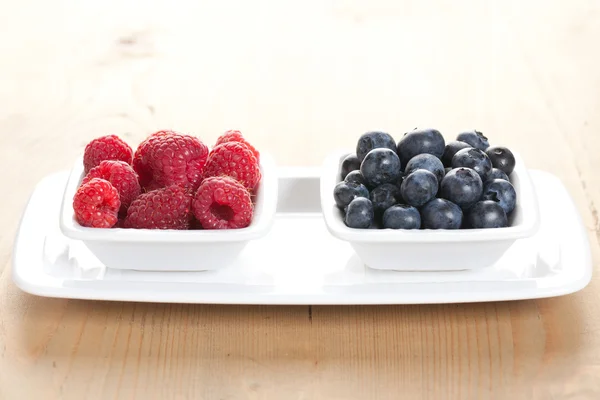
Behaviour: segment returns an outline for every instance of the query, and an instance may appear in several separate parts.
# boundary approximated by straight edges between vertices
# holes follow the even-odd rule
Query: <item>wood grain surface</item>
[[[351,145],[364,130],[385,129],[397,137],[415,126],[436,126],[449,138],[462,129],[480,128],[494,141],[518,149],[530,167],[544,169],[559,176],[572,194],[588,228],[595,266],[600,259],[600,157],[600,60],[597,49],[600,36],[600,3],[593,0],[467,1],[359,0],[142,2],[122,1],[0,1],[0,173],[2,177],[0,223],[0,399],[399,399],[600,399],[600,286],[596,276],[584,291],[560,298],[483,304],[380,307],[250,307],[89,302],[39,298],[22,293],[12,283],[9,269],[13,238],[23,207],[35,184],[49,173],[68,168],[90,138],[109,133],[121,134],[133,145],[155,129],[170,128],[196,134],[211,143],[225,129],[240,128],[261,150],[270,152],[280,165],[318,165],[332,148]]]

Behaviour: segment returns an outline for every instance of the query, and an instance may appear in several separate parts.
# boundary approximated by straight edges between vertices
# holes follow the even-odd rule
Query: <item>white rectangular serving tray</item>
[[[542,171],[530,171],[539,202],[541,221],[540,229],[533,237],[517,240],[494,266],[475,270],[424,272],[405,272],[374,270],[364,266],[347,243],[332,236],[326,228],[320,208],[320,169],[279,168],[278,206],[274,224],[266,236],[248,244],[235,264],[221,270],[197,272],[153,272],[107,269],[92,255],[82,242],[66,238],[59,229],[59,208],[69,172],[60,172],[44,178],[36,187],[25,209],[14,245],[12,271],[13,282],[25,292],[40,296],[100,300],[181,303],[306,305],[453,303],[527,299],[565,295],[582,289],[589,283],[592,273],[592,263],[587,233],[575,206],[565,187],[556,177]],[[533,248],[537,251],[524,251]]]

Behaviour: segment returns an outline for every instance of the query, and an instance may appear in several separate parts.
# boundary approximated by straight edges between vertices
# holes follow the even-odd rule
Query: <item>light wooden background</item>
[[[134,145],[153,130],[168,128],[194,133],[211,143],[224,129],[240,128],[261,150],[271,152],[281,165],[318,165],[331,148],[350,145],[367,129],[385,129],[397,137],[415,126],[437,126],[448,138],[465,128],[480,128],[494,141],[518,149],[531,167],[548,170],[562,178],[573,196],[588,228],[595,264],[600,260],[600,157],[600,57],[600,3],[596,1],[472,1],[360,0],[142,2],[120,1],[0,1],[0,269],[0,399],[133,399],[364,399],[368,398],[489,399],[600,399],[600,287],[597,278],[582,292],[561,298],[488,304],[396,307],[312,307],[312,320],[307,307],[233,307],[108,303],[36,298],[22,293],[12,285],[9,270],[13,237],[23,207],[34,185],[46,174],[69,167],[90,138],[109,133],[121,134]]]

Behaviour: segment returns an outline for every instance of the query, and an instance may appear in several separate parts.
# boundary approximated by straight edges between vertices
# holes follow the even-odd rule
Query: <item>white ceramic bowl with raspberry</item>
[[[86,175],[83,158],[78,159],[73,167],[64,192],[60,215],[60,229],[66,237],[83,242],[105,267],[116,269],[151,271],[203,271],[224,268],[233,262],[248,243],[265,235],[270,229],[274,220],[277,204],[278,183],[274,160],[267,154],[261,152],[259,166],[261,177],[259,183],[254,189],[252,199],[253,209],[251,221],[247,226],[233,229],[164,229],[126,228],[117,227],[103,228],[84,226],[78,222],[74,209],[74,197]]]
[[[442,271],[479,269],[492,266],[517,240],[530,237],[539,229],[540,221],[538,203],[531,179],[521,157],[515,153],[516,165],[509,178],[517,193],[516,206],[509,219],[509,227],[490,229],[415,229],[411,230],[393,229],[357,229],[348,227],[345,223],[343,213],[336,205],[333,194],[334,186],[341,181],[341,164],[344,157],[354,152],[346,149],[331,152],[323,163],[320,192],[322,210],[327,228],[331,234],[341,240],[349,242],[359,258],[369,267],[374,269],[404,271]],[[529,254],[522,254],[523,258],[536,256],[536,248]]]

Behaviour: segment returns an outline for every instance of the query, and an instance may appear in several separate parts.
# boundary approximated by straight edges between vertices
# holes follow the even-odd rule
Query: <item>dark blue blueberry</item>
[[[410,159],[405,168],[405,174],[409,175],[413,172],[419,169],[424,169],[434,173],[439,182],[441,182],[445,174],[445,170],[443,165],[439,158],[431,154],[423,153],[425,154],[420,154]]]
[[[406,204],[416,207],[420,207],[435,197],[437,193],[439,185],[437,178],[432,172],[426,170],[420,169],[405,177],[405,178],[401,186],[401,194]]]
[[[440,193],[440,197],[449,200],[464,209],[471,206],[481,199],[483,188],[483,184],[479,175],[473,169],[467,168],[459,168],[451,170],[442,181]]]
[[[354,170],[347,174],[344,180],[347,182],[353,182],[365,185],[366,187],[366,181],[359,170]]]
[[[357,156],[353,154],[348,154],[343,160],[341,164],[341,177],[342,181],[351,171],[359,170],[360,166],[360,162],[357,157]]]
[[[385,210],[382,220],[383,220],[383,227],[391,229],[420,229],[421,223],[421,219],[419,211],[414,207],[407,205],[401,204],[392,206]]]
[[[365,157],[361,164],[360,170],[369,187],[375,187],[385,183],[392,183],[397,181],[401,173],[401,166],[400,161],[397,155],[394,151],[387,148],[378,148],[370,151]]]
[[[359,197],[351,201],[347,208],[345,216],[345,223],[349,228],[366,229],[375,226],[374,221],[374,209],[370,199]]]
[[[461,133],[458,135],[456,140],[459,141],[465,142],[471,146],[478,149],[485,151],[489,146],[488,138],[483,135],[482,133],[476,130],[472,130],[474,131],[469,131]]]
[[[396,151],[396,143],[393,137],[389,133],[374,131],[363,133],[359,139],[357,143],[356,152],[357,157],[360,162],[362,162],[367,154],[372,150],[378,148],[387,148],[391,150]]]
[[[398,143],[397,152],[403,165],[406,165],[410,159],[417,155],[425,153],[431,154],[439,158],[441,158],[445,148],[445,141],[442,135],[438,130],[432,129],[415,129],[415,130],[405,133]]]
[[[352,182],[346,182],[342,181],[337,184],[334,188],[334,199],[339,209],[345,209],[351,201],[358,197],[369,198],[369,192],[366,186],[358,183]]]
[[[487,149],[486,152],[492,163],[493,167],[497,168],[501,170],[508,176],[513,172],[515,165],[516,161],[514,155],[508,148],[499,146],[495,146]]]
[[[498,203],[503,209],[507,215],[513,211],[516,205],[516,191],[511,183],[502,179],[495,179],[486,183],[483,190],[483,199],[487,200],[491,200]]]
[[[461,225],[462,225],[463,213],[459,206],[446,199],[436,198],[424,205],[421,210],[421,224],[423,229],[460,229]]]
[[[472,147],[474,147],[465,142],[459,141],[452,141],[447,144],[441,159],[445,167],[451,167],[452,159],[457,152],[462,149]]]
[[[400,189],[396,184],[388,183],[375,187],[370,193],[370,199],[373,204],[374,209],[376,216],[381,216],[384,211],[395,204],[402,200]]]
[[[498,203],[490,200],[485,200],[476,203],[468,212],[466,218],[466,225],[470,228],[478,229],[487,228],[499,228],[508,226],[508,221],[506,213]]]
[[[492,168],[492,163],[486,154],[481,150],[473,148],[466,148],[458,151],[454,156],[452,162],[452,168],[470,168],[475,170],[480,176],[482,182],[485,182]]]
[[[488,174],[487,179],[488,181],[496,179],[502,179],[508,181],[510,181],[509,177],[501,170],[497,168],[492,168],[491,172]]]

